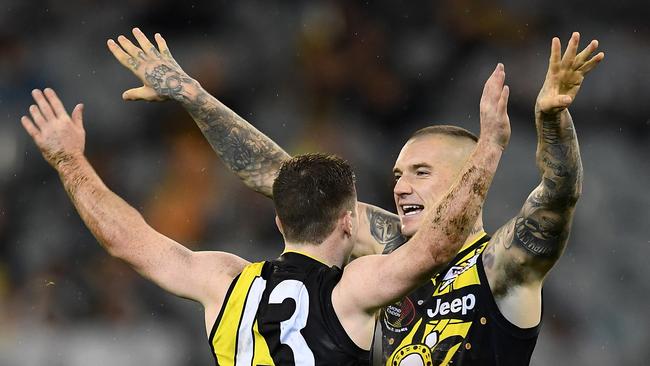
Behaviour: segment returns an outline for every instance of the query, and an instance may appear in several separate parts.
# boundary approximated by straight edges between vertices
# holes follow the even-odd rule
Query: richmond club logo
[[[412,323],[415,318],[415,308],[412,301],[407,296],[403,300],[394,304],[387,306],[384,311],[384,324],[391,332],[403,332],[408,330],[408,326]]]

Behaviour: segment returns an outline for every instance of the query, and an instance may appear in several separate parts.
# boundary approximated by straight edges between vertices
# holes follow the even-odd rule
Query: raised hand
[[[139,28],[134,28],[132,32],[140,47],[133,44],[127,37],[120,35],[117,39],[119,44],[111,39],[107,41],[108,48],[119,62],[124,66],[128,68],[143,82],[143,86],[125,91],[122,96],[124,100],[136,100],[159,101],[169,99],[182,100],[184,83],[199,84],[187,75],[173,58],[164,39],[160,34],[156,33],[154,37],[158,47],[153,45]]]
[[[32,117],[22,116],[21,121],[22,125],[33,139],[45,158],[55,169],[61,164],[77,156],[83,155],[85,143],[85,132],[83,126],[82,119],[83,104],[76,104],[71,116],[69,116],[61,101],[52,89],[47,88],[43,91],[36,89],[31,93],[37,105],[30,105],[29,112]]]
[[[504,65],[499,63],[492,74],[486,82],[484,88],[480,103],[480,113],[481,139],[486,139],[499,145],[503,148],[507,146],[511,133],[509,117],[507,113],[507,106],[509,94],[509,87],[504,85],[505,77]]]
[[[599,64],[604,58],[604,53],[600,52],[594,56],[590,57],[593,52],[598,48],[598,41],[593,39],[584,50],[577,54],[577,50],[580,38],[579,32],[574,32],[568,43],[567,48],[563,56],[561,58],[561,44],[559,38],[554,37],[552,41],[548,72],[543,86],[538,96],[536,106],[536,111],[548,114],[552,114],[560,112],[569,107],[575,98],[581,86],[585,76]]]

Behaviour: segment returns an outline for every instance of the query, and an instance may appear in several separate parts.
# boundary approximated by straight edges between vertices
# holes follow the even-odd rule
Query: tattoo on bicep
[[[401,235],[401,224],[399,219],[397,216],[383,212],[374,208],[368,207],[366,210],[366,215],[368,220],[370,233],[377,243],[385,246],[383,253],[388,253],[393,251],[406,242],[406,238]]]
[[[482,254],[484,267],[489,268],[487,269],[492,269],[495,259],[495,248],[497,244],[498,243],[489,243],[487,247]]]
[[[548,214],[529,215],[527,216],[521,215],[516,218],[513,242],[526,250],[534,256],[548,258],[557,256],[561,248],[560,243],[562,242],[563,224],[549,212]]]

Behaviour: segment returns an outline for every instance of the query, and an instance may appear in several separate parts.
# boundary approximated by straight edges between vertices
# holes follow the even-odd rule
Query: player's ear
[[[346,237],[352,236],[353,230],[353,212],[350,210],[346,210],[340,218],[339,221],[341,228],[343,232]]]
[[[283,236],[284,238],[284,233],[283,229],[282,224],[278,216],[276,214],[275,218],[275,222],[278,229]]]

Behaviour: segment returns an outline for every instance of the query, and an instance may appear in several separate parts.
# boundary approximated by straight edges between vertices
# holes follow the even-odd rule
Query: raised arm
[[[173,58],[165,41],[160,34],[155,34],[156,48],[138,28],[133,28],[133,34],[141,47],[136,46],[127,38],[121,35],[117,38],[119,45],[111,39],[107,42],[109,49],[120,63],[131,70],[143,83],[142,87],[127,90],[123,94],[124,100],[139,100],[158,101],[170,99],[177,101],[189,112],[212,147],[229,169],[236,173],[248,187],[268,197],[272,196],[272,184],[280,164],[290,156],[269,138],[204,90],[197,81],[188,76]]]
[[[574,33],[569,41],[565,55],[561,58],[561,46],[558,38],[553,38],[548,72],[543,86],[537,99],[535,110],[538,140],[536,162],[542,176],[540,184],[532,191],[518,215],[497,231],[483,255],[485,269],[492,291],[503,314],[512,322],[521,327],[531,327],[539,322],[541,315],[541,288],[543,279],[561,255],[568,241],[575,205],[581,193],[583,175],[578,142],[572,119],[567,109],[576,97],[585,75],[595,67],[604,57],[603,53],[590,57],[599,45],[595,39],[583,51],[576,55],[580,34]]]
[[[151,228],[136,210],[107,188],[84,156],[85,134],[82,122],[82,105],[77,105],[70,118],[54,90],[45,89],[45,93],[35,89],[32,94],[37,104],[30,107],[31,118],[24,116],[21,120],[24,127],[36,143],[45,158],[57,171],[65,189],[87,227],[109,254],[125,261],[142,275],[175,295],[201,302],[206,307],[206,320],[215,318],[230,281],[240,272],[247,262],[231,254],[219,252],[193,252]]]
[[[156,48],[138,28],[133,28],[133,34],[140,47],[136,46],[124,36],[119,36],[117,40],[119,44],[110,39],[107,44],[110,50],[120,63],[131,70],[143,83],[142,87],[127,90],[123,95],[124,100],[137,100],[158,101],[171,99],[179,102],[191,115],[214,150],[228,168],[236,174],[251,189],[271,198],[273,181],[282,162],[291,156],[272,140],[203,89],[198,82],[187,75],[173,58],[165,41],[160,34],[155,34]],[[394,247],[401,245],[405,240],[401,235],[398,216],[371,205],[360,203],[359,210],[362,217],[360,224],[358,241],[351,256],[355,257],[381,253],[385,246]]]
[[[494,175],[501,155],[508,142],[510,134],[510,127],[507,113],[508,87],[504,85],[505,74],[503,65],[499,64],[486,83],[481,101],[481,135],[476,147],[463,167],[459,176],[450,189],[436,204],[428,209],[422,225],[415,235],[405,244],[390,254],[363,257],[349,264],[332,295],[334,306],[346,330],[365,329],[351,337],[356,337],[358,344],[369,344],[370,340],[364,338],[368,327],[372,327],[372,315],[375,310],[404,296],[431,277],[431,274],[439,270],[455,256],[468,236],[481,211],[485,197]]]

